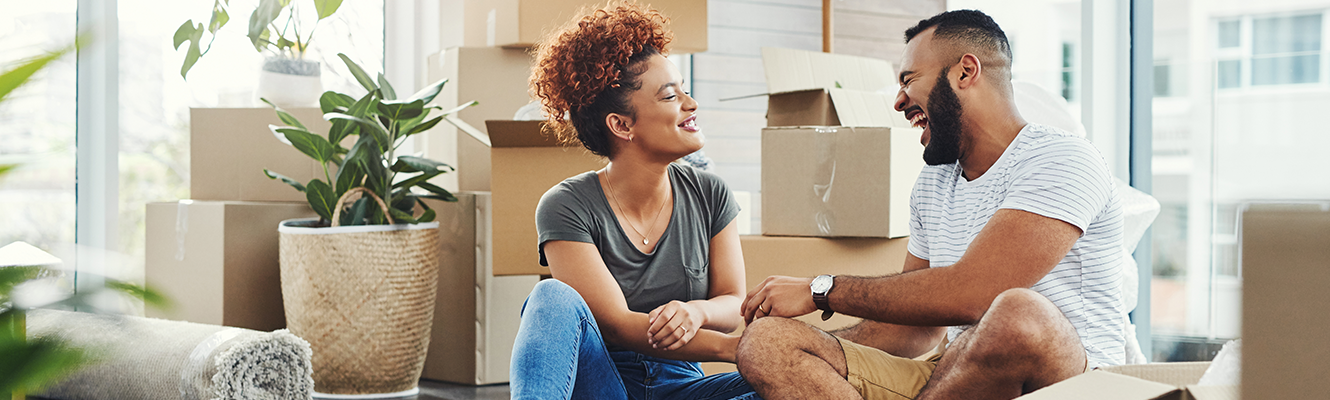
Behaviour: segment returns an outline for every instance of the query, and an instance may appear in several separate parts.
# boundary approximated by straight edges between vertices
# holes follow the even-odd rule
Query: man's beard
[[[929,96],[929,102],[927,106],[928,126],[931,135],[923,154],[924,161],[929,165],[940,165],[954,163],[961,157],[961,122],[962,108],[958,98],[947,80],[948,67],[944,67],[936,83]]]

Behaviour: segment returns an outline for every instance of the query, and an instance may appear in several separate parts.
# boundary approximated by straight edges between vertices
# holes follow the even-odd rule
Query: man
[[[907,30],[896,108],[923,131],[925,167],[911,195],[911,235],[902,273],[883,277],[820,276],[816,278],[769,277],[749,293],[741,310],[749,324],[739,346],[737,359],[739,371],[765,399],[830,398],[1011,399],[1101,365],[1121,364],[1124,360],[1120,285],[1122,218],[1119,199],[1103,159],[1088,141],[1051,127],[1026,123],[1015,108],[1010,79],[1011,53],[1004,32],[982,12],[967,10],[942,13]],[[863,318],[863,322],[831,334],[788,318],[820,310],[825,320],[833,311]],[[937,346],[942,354],[916,360]],[[945,331],[949,343],[938,347]]]

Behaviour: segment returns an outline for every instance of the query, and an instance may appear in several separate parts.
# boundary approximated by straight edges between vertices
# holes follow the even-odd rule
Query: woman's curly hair
[[[536,64],[530,82],[532,91],[541,101],[550,126],[561,141],[568,144],[579,140],[590,152],[611,158],[611,139],[604,118],[611,113],[633,115],[629,95],[641,87],[639,77],[646,69],[644,62],[655,54],[667,54],[672,35],[665,27],[669,19],[655,10],[628,1],[613,1],[605,7],[586,13],[550,34],[536,46]],[[571,121],[563,120],[565,112]]]

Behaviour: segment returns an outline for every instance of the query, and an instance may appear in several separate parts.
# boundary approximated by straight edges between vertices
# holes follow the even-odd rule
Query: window
[[[1175,0],[1155,0],[1153,49],[1156,62],[1152,128],[1154,195],[1163,207],[1152,228],[1152,329],[1155,361],[1208,360],[1223,342],[1241,335],[1242,267],[1238,253],[1238,213],[1243,203],[1266,200],[1305,200],[1330,198],[1330,185],[1310,183],[1303,176],[1289,172],[1319,169],[1320,149],[1330,148],[1330,139],[1321,125],[1307,117],[1330,107],[1330,90],[1324,90],[1326,61],[1322,48],[1326,2],[1319,0],[1292,0],[1275,7],[1262,1],[1240,4]],[[1169,15],[1190,15],[1204,18],[1163,18]],[[1185,82],[1187,91],[1170,90]]]
[[[1281,85],[1312,84],[1321,82],[1323,58],[1322,45],[1324,12],[1304,12],[1298,14],[1276,15],[1258,15],[1216,20],[1215,29],[1216,60],[1215,64],[1216,84],[1219,89]]]
[[[1073,43],[1067,42],[1062,43],[1061,60],[1061,96],[1068,101],[1072,101],[1074,81],[1073,79],[1074,67],[1073,62],[1074,58]]]

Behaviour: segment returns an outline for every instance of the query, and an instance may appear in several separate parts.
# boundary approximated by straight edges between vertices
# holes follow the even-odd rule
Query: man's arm
[[[854,325],[830,332],[839,337],[862,345],[869,346],[900,357],[913,358],[924,354],[936,347],[945,331],[945,327],[910,326],[893,324],[869,320],[863,320]],[[902,274],[929,268],[928,261],[907,253]]]
[[[1066,222],[1019,210],[1003,209],[996,212],[957,263],[947,267],[929,268],[887,277],[837,276],[828,297],[831,310],[869,320],[909,326],[949,326],[975,324],[997,295],[1008,289],[1031,287],[1051,271],[1072,247],[1081,234],[1081,229]],[[792,317],[816,311],[809,288],[811,278],[770,277],[751,292],[744,304],[743,314],[750,318],[768,315]],[[761,305],[769,314],[756,312]]]

